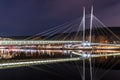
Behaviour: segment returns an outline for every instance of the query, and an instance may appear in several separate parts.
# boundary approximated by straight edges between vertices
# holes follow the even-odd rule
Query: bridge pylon
[[[89,46],[91,46],[92,39],[91,35],[92,37],[92,33],[93,19],[93,7],[92,5],[91,10],[90,23],[90,30],[89,39],[88,43],[89,41]],[[85,26],[86,28],[85,23],[85,17],[86,19],[85,14],[85,7],[83,7],[83,20],[82,18],[83,24],[83,42],[82,40],[83,44],[83,48],[84,48],[86,44],[85,35],[86,35],[85,32]],[[91,51],[90,53],[89,61],[90,67],[90,80],[93,80],[92,69],[91,55]],[[85,73],[85,59],[83,57],[83,75],[82,80],[85,80],[85,76],[86,78]],[[85,54],[84,52],[83,55]]]

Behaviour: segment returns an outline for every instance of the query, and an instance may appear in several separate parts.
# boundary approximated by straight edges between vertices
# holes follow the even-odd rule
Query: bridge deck
[[[112,44],[98,43],[82,43],[82,41],[78,41],[66,40],[61,41],[63,40],[59,41],[53,40],[3,40],[5,41],[0,41],[0,45],[33,45],[46,44],[74,44],[74,45],[76,44],[81,45],[85,45],[90,46],[88,45],[95,46],[93,45],[97,46],[95,45],[108,46],[120,46],[120,44]]]
[[[4,40],[5,41],[0,41],[0,45],[31,45],[44,44],[61,44],[74,43],[83,43],[80,41],[73,41],[69,40],[67,41],[62,41],[48,40],[44,40],[46,41],[40,40],[11,40],[7,41],[6,39],[6,41]]]

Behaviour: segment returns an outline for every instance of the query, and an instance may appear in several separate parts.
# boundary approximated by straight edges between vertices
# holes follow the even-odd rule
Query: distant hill
[[[102,35],[107,36],[114,36],[115,33],[117,36],[120,36],[120,27],[108,27],[106,28],[97,28],[92,30],[92,35],[97,36],[101,36],[99,35],[104,36]],[[77,37],[78,34],[78,37],[82,36],[83,31],[80,31],[78,32],[65,33],[61,33],[55,34],[49,37],[50,39],[55,38],[61,38],[62,40],[62,38],[67,36],[69,38],[67,39]],[[90,32],[90,31],[91,30],[87,29],[85,34],[87,35],[85,36],[89,36]],[[114,33],[114,34],[113,35],[113,33]],[[76,36],[76,34],[77,34],[77,35]]]
[[[108,28],[116,34],[120,35],[120,27],[110,27]]]
[[[29,39],[40,40],[40,39],[45,39],[46,38],[46,39],[60,39],[60,40],[66,38],[66,39],[71,39],[74,38],[75,36],[77,37],[76,35],[77,34],[79,38],[80,36],[83,36],[81,35],[82,34],[82,31],[79,31],[78,33],[77,32],[71,32],[71,33],[58,33],[51,36],[42,36],[43,35],[35,36]],[[94,29],[94,30],[92,30],[92,33],[94,33],[95,36],[98,36],[98,34],[100,35],[103,35],[104,33],[107,33],[107,36],[110,36],[112,34],[109,32],[109,30],[111,31],[117,35],[120,36],[120,27],[108,27],[109,28],[109,30],[106,29],[106,28]],[[4,36],[6,38],[14,39],[14,40],[24,40],[32,36],[6,36],[6,37]],[[89,29],[86,30],[86,35],[89,36]],[[103,30],[103,33],[102,30]],[[99,33],[98,33],[99,32]],[[3,37],[3,36],[2,36]],[[66,37],[67,36],[67,37]]]

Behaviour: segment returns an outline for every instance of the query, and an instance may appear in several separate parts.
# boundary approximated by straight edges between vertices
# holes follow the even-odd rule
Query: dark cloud
[[[51,27],[49,26],[53,26],[61,24],[67,21],[68,20],[74,19],[78,17],[82,16],[82,7],[86,5],[87,13],[90,13],[90,8],[93,4],[94,8],[94,14],[102,20],[106,25],[111,26],[120,26],[120,22],[119,24],[120,18],[120,1],[118,0],[80,0],[0,0],[0,35],[31,35],[37,33],[38,33],[49,28]]]

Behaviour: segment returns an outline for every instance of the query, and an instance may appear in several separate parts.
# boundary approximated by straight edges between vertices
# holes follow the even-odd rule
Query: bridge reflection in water
[[[83,60],[83,58],[86,59],[100,57],[104,57],[106,58],[110,56],[120,56],[120,51],[118,50],[93,50],[95,51],[91,50],[44,50],[28,49],[19,49],[19,52],[18,49],[8,50],[10,49],[0,49],[1,54],[0,52],[1,59],[0,68],[0,69],[9,68],[24,66],[37,65],[42,64],[46,64],[60,62],[76,61]]]

